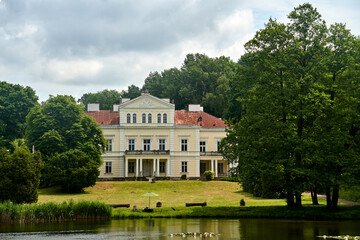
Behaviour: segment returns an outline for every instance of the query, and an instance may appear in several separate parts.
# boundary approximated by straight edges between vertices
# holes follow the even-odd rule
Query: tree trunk
[[[313,205],[319,205],[318,200],[317,194],[317,190],[315,186],[311,191],[311,196]]]
[[[287,206],[291,208],[293,208],[295,204],[294,201],[294,197],[293,193],[287,192],[286,196],[287,202]]]
[[[331,190],[330,186],[327,186],[326,189],[326,196],[327,208],[331,208],[331,201],[332,203],[331,198]]]
[[[331,208],[337,208],[338,204],[339,192],[339,186],[337,185],[333,187],[333,191],[331,203]]]
[[[298,208],[302,207],[301,193],[300,192],[296,192],[295,195],[296,200],[295,207]]]

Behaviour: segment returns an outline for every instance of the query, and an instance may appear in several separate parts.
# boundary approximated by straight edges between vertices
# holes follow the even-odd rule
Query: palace
[[[93,117],[100,125],[108,144],[107,152],[103,155],[104,163],[100,170],[99,180],[124,180],[136,177],[179,178],[184,175],[191,179],[199,179],[206,170],[211,170],[215,173],[215,177],[227,176],[230,166],[218,151],[219,142],[226,136],[226,124],[222,120],[204,112],[200,105],[189,105],[189,110],[175,110],[175,105],[168,99],[161,99],[146,93],[134,99],[121,99],[120,105],[114,105],[113,111],[107,110],[99,110],[99,104],[89,104],[86,114]]]

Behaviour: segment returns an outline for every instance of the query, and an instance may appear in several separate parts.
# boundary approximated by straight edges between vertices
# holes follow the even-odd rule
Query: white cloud
[[[60,82],[66,82],[73,81],[77,78],[92,78],[98,74],[104,66],[100,62],[92,60],[75,60],[65,61],[55,60],[51,60],[48,64],[48,69],[51,77],[52,75],[54,80],[55,79]]]

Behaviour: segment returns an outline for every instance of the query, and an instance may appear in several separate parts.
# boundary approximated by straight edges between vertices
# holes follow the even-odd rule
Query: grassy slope
[[[239,202],[242,198],[246,201],[246,206],[286,206],[285,199],[265,199],[253,197],[252,195],[241,191],[240,185],[234,182],[214,181],[158,181],[155,183],[136,181],[131,182],[99,182],[93,187],[87,188],[84,193],[78,194],[66,194],[58,193],[58,189],[54,188],[42,189],[39,190],[39,202],[49,202],[47,201],[61,202],[72,199],[76,201],[83,200],[104,202],[110,204],[117,204],[130,203],[132,207],[135,204],[138,208],[142,208],[148,205],[148,198],[140,196],[147,192],[153,192],[158,194],[158,197],[151,198],[151,205],[153,208],[158,201],[162,202],[163,207],[179,207],[184,206],[186,202],[207,202],[208,206],[215,207],[239,206]],[[309,196],[303,196],[304,205],[312,203]]]
[[[62,202],[72,199],[77,202],[81,200],[94,201],[100,201],[109,204],[131,203],[131,209],[118,208],[113,210],[112,215],[115,218],[170,217],[210,217],[219,218],[223,217],[232,218],[272,218],[295,219],[329,220],[342,219],[360,220],[360,207],[342,207],[335,211],[327,211],[325,207],[325,199],[319,199],[320,207],[315,206],[311,206],[311,199],[309,195],[303,195],[303,204],[304,208],[298,209],[287,209],[285,199],[268,199],[256,198],[251,195],[242,191],[239,184],[234,182],[213,181],[209,182],[203,181],[157,181],[156,183],[142,182],[99,182],[93,187],[86,189],[84,193],[78,194],[65,194],[59,193],[57,188],[40,189],[39,194],[39,202]],[[151,198],[151,206],[154,210],[154,213],[144,213],[140,211],[143,207],[148,206],[148,198],[140,196],[147,192],[154,192],[160,196]],[[204,202],[208,202],[208,207],[185,207],[185,202]],[[245,199],[246,207],[239,207],[239,202],[241,198]],[[162,208],[155,208],[155,204],[159,201],[162,202]],[[138,211],[133,212],[132,209],[133,204],[137,206]]]

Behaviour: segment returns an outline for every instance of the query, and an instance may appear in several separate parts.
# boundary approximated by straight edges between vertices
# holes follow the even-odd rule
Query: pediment
[[[120,104],[120,108],[133,109],[165,109],[174,108],[173,104],[170,103],[162,99],[153,96],[149,94],[145,94],[122,104]]]

